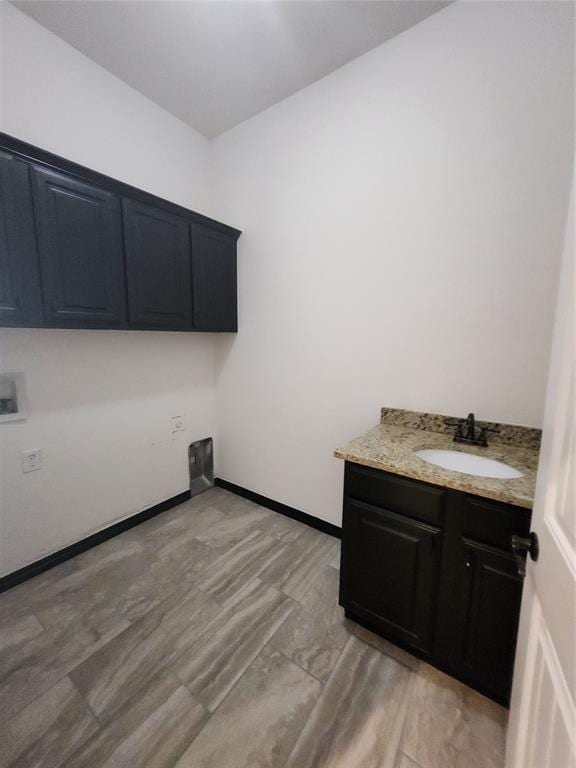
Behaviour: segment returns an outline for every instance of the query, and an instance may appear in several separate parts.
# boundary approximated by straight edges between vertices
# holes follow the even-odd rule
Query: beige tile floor
[[[0,768],[303,768],[503,768],[506,710],[345,619],[338,605],[338,541],[220,489],[213,489],[0,596]]]

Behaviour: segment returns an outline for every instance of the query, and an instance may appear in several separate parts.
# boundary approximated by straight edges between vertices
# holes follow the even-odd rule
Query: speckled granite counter
[[[469,446],[452,442],[453,428],[449,431],[444,427],[444,417],[436,414],[424,414],[394,409],[382,409],[382,423],[334,452],[334,457],[441,486],[516,505],[530,509],[533,503],[538,458],[539,430],[500,424],[503,441],[499,442],[496,434],[487,448]],[[504,462],[519,470],[523,476],[516,479],[501,479],[481,477],[445,469],[424,461],[415,455],[415,451],[429,448],[461,451]],[[516,433],[516,444],[510,444],[510,433]],[[435,427],[443,431],[433,431],[435,423],[442,426]]]

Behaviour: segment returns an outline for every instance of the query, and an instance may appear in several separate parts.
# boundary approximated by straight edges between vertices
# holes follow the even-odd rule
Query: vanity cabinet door
[[[512,554],[502,552],[471,540],[463,539],[460,548],[457,580],[460,584],[460,610],[454,612],[455,620],[461,624],[455,627],[455,636],[458,641],[453,649],[452,663],[457,665],[461,674],[471,680],[476,681],[488,692],[505,701],[509,699],[511,686],[522,591],[522,579],[518,576],[516,562]]]
[[[94,328],[118,328],[126,325],[126,306],[120,201],[114,194],[100,187],[48,169],[37,167],[33,169],[33,184],[46,325],[53,327]]]
[[[430,652],[432,643],[432,630],[435,613],[440,554],[440,529],[347,497],[344,504],[342,558],[341,602],[349,615],[365,622],[388,639],[416,649],[425,654]]]
[[[28,165],[8,154],[0,152],[0,326],[25,326],[42,324],[42,305],[39,280],[39,269],[36,245],[31,187]]]
[[[509,505],[456,492],[449,492],[446,542],[441,577],[435,651],[440,662],[456,676],[505,705],[509,699],[523,584],[511,548],[512,534],[527,535],[530,523],[530,511]]]

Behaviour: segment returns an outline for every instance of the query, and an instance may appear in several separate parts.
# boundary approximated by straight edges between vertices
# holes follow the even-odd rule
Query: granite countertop
[[[508,425],[492,425],[501,428],[501,435],[495,436],[487,448],[477,447],[453,442],[453,427],[449,430],[444,427],[444,416],[391,409],[382,409],[382,423],[333,452],[336,458],[371,467],[414,479],[531,509],[533,502],[539,451],[539,430]],[[435,449],[456,450],[505,462],[522,472],[522,477],[515,479],[486,478],[446,469],[426,462],[415,455],[415,451],[428,448]]]

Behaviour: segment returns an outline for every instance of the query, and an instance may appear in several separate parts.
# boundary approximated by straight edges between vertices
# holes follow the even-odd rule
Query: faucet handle
[[[447,426],[455,427],[463,425],[465,421],[466,420],[462,418],[458,418],[446,417],[444,420],[444,424]]]
[[[479,436],[486,438],[486,435],[490,433],[496,434],[500,432],[500,429],[497,427],[481,426],[479,427],[481,435]]]
[[[487,438],[487,433],[497,433],[500,431],[499,428],[491,427],[480,427],[480,433],[478,439],[484,447],[488,447]]]

